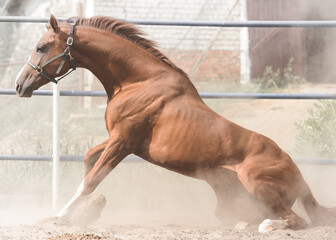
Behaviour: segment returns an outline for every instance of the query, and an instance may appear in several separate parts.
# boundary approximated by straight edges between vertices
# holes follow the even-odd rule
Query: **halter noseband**
[[[36,70],[40,75],[52,82],[56,84],[63,78],[68,75],[73,71],[76,70],[75,61],[75,60],[72,56],[70,50],[70,48],[73,43],[74,24],[71,24],[71,28],[69,37],[67,39],[67,43],[66,41],[67,46],[63,53],[60,54],[47,61],[47,62],[39,66],[33,65],[30,61],[26,61],[26,63]],[[72,69],[65,74],[59,78],[53,78],[47,74],[43,72],[43,68],[47,65],[59,58],[63,56],[63,59],[58,68],[55,74],[59,74],[63,67],[65,63],[67,56],[69,57]]]

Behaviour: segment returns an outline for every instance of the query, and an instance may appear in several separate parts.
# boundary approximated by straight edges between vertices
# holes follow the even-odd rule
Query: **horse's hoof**
[[[99,218],[106,204],[106,200],[105,195],[92,193],[85,198],[69,217],[69,222],[70,220],[71,225],[87,225],[93,222]]]
[[[275,220],[265,219],[259,226],[258,231],[261,233],[265,233],[278,229],[284,229],[288,227],[288,221],[286,220]]]
[[[234,229],[237,231],[241,230],[245,230],[249,225],[249,223],[244,221],[241,221],[235,225]]]

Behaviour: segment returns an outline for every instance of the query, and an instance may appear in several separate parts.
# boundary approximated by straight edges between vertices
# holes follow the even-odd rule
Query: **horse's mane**
[[[182,69],[178,67],[166,56],[156,48],[156,44],[154,42],[143,37],[145,35],[142,31],[135,27],[135,25],[125,21],[114,19],[109,17],[97,16],[98,17],[86,18],[72,18],[67,21],[74,21],[76,26],[86,26],[95,28],[107,31],[118,35],[128,40],[141,47],[177,71],[184,76],[188,78],[188,76]]]

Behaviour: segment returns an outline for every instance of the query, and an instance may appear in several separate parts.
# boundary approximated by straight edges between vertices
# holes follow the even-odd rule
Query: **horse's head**
[[[23,97],[31,97],[33,92],[33,91],[50,82],[51,81],[57,83],[55,78],[65,74],[71,68],[75,69],[74,61],[70,54],[70,47],[72,44],[72,36],[73,28],[72,26],[70,36],[61,30],[55,17],[51,14],[50,18],[50,22],[47,26],[48,31],[46,32],[38,42],[31,55],[30,58],[19,73],[16,79],[16,91],[18,96]]]

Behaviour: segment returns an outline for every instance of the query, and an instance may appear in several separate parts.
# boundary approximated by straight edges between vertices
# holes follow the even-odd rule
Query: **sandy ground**
[[[18,225],[10,227],[0,227],[0,239],[4,240],[19,239],[46,239],[50,240],[81,239],[89,240],[100,239],[141,240],[146,239],[151,240],[158,239],[162,240],[169,239],[193,240],[200,239],[204,240],[227,239],[233,240],[237,239],[248,239],[263,240],[267,239],[276,240],[290,239],[323,240],[331,240],[336,239],[336,227],[316,227],[304,230],[295,231],[291,230],[278,230],[273,232],[262,234],[257,232],[257,226],[252,226],[245,230],[235,231],[233,228],[221,227],[187,226],[177,226],[171,225],[155,227],[151,226],[140,226],[136,225],[130,226],[110,226],[68,227],[44,225]]]
[[[258,233],[258,225],[249,226],[246,230],[236,231],[233,226],[222,226],[214,215],[216,202],[214,194],[207,184],[201,181],[185,177],[145,163],[126,163],[121,165],[103,182],[98,191],[107,195],[107,203],[100,219],[91,225],[85,226],[60,226],[51,222],[41,224],[36,222],[47,217],[55,216],[50,207],[50,199],[43,200],[38,197],[23,198],[19,201],[16,196],[0,196],[4,200],[1,205],[0,230],[0,240],[20,239],[24,240],[37,239],[63,240],[68,239],[122,239],[146,239],[151,240],[160,239],[207,239],[211,240],[218,239],[249,239],[262,240],[269,239],[274,240],[291,239],[310,240],[323,239],[327,240],[336,239],[336,227],[315,227],[303,230],[295,231],[289,229],[276,231],[264,234]],[[335,206],[336,196],[332,191],[335,180],[335,166],[325,166],[305,165],[300,168],[312,188],[314,194],[320,203],[327,206]],[[70,184],[71,188],[64,198],[68,199],[74,193],[76,185],[80,180],[80,175],[77,180]],[[302,209],[295,209],[301,216],[305,216]],[[64,205],[65,199],[61,199],[60,208]]]

